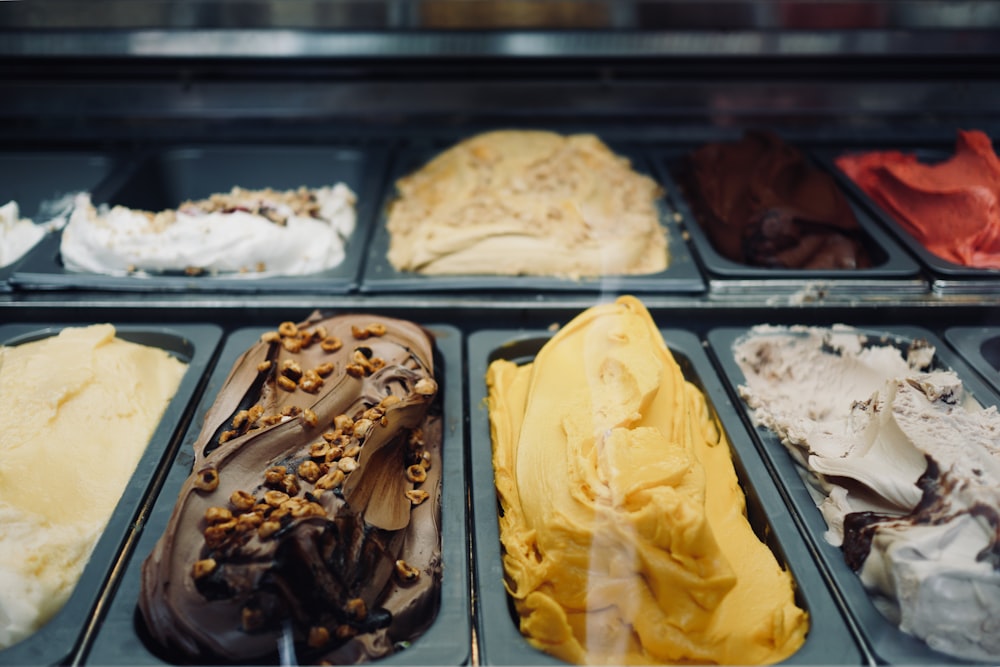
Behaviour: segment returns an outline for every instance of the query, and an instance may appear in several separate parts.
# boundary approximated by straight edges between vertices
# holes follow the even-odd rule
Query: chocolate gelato
[[[441,422],[433,369],[433,341],[429,333],[413,323],[370,315],[347,315],[324,319],[316,315],[303,323],[285,322],[239,358],[206,418],[196,443],[193,472],[182,488],[168,527],[142,568],[141,613],[154,640],[183,660],[243,662],[275,659],[278,643],[291,638],[300,661],[356,662],[386,655],[420,635],[433,622],[439,604],[441,565],[440,548]]]
[[[801,151],[769,132],[747,132],[740,141],[709,143],[690,153],[676,176],[698,222],[705,231],[716,251],[731,261],[762,267],[817,270],[867,268],[873,263],[862,243],[860,227],[846,198],[838,188],[833,177],[813,164]]]

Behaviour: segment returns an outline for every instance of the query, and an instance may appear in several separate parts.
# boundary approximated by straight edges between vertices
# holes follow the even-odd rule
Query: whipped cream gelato
[[[18,260],[29,250],[42,239],[47,231],[46,227],[42,225],[36,225],[30,218],[21,218],[18,202],[11,201],[0,207],[0,267],[8,266]]]
[[[773,430],[810,474],[814,496],[828,526],[826,541],[843,548],[846,563],[859,575],[877,607],[902,630],[922,639],[934,650],[965,659],[993,660],[1000,650],[1000,425],[996,406],[984,408],[967,393],[955,372],[932,369],[934,347],[915,341],[906,352],[886,341],[874,340],[844,326],[831,329],[758,327],[734,346],[735,357],[747,380],[739,392],[753,411],[755,421]]]
[[[93,206],[88,195],[80,195],[62,235],[61,258],[67,270],[110,275],[151,275],[166,273],[252,278],[312,274],[335,267],[345,259],[345,242],[356,226],[355,194],[343,183],[328,187],[283,191],[234,189],[228,193],[212,195],[208,199],[186,202],[178,208],[153,213],[120,206]]]

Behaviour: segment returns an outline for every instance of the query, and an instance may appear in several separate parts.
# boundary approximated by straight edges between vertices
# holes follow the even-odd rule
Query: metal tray
[[[339,266],[310,275],[249,279],[220,276],[157,275],[146,277],[108,275],[70,271],[64,268],[59,255],[60,235],[52,235],[25,260],[10,279],[18,288],[31,290],[83,289],[150,292],[213,292],[264,293],[281,292],[343,294],[355,289],[375,209],[374,203],[384,178],[387,149],[374,144],[363,148],[348,146],[180,146],[149,153],[132,165],[118,187],[93,202],[156,211],[176,207],[186,200],[207,197],[213,193],[228,192],[232,187],[290,189],[302,186],[316,187],[343,182],[357,194],[355,230],[346,245],[346,257]]]
[[[61,198],[75,192],[89,191],[100,194],[104,190],[102,186],[112,172],[116,161],[112,155],[96,153],[37,152],[0,153],[0,181],[3,185],[0,195],[0,206],[11,200],[17,200],[22,217],[31,218],[37,225],[48,221],[52,206]],[[15,262],[0,268],[0,292],[12,289],[8,281],[16,269],[31,254],[30,250]]]
[[[817,293],[844,295],[869,294],[875,289],[886,295],[905,295],[927,293],[928,286],[920,271],[919,265],[890,237],[882,230],[870,214],[847,197],[862,232],[862,241],[876,265],[868,268],[829,270],[780,269],[754,266],[733,261],[721,255],[715,248],[694,214],[674,176],[684,156],[698,146],[662,148],[652,152],[652,160],[667,191],[667,198],[692,242],[696,256],[707,274],[710,292],[714,294],[776,294],[800,292],[807,289]]]
[[[442,452],[444,471],[442,480],[441,531],[443,567],[440,607],[434,623],[406,649],[379,660],[377,664],[412,665],[460,665],[468,662],[471,648],[468,548],[465,494],[464,422],[462,396],[462,340],[460,332],[450,325],[426,325],[435,336],[437,377],[442,388],[444,417]],[[136,607],[140,592],[141,565],[163,533],[172,513],[179,490],[190,473],[193,460],[192,446],[198,435],[203,418],[214,402],[237,358],[257,341],[267,329],[254,327],[236,330],[227,339],[181,447],[169,466],[164,484],[155,500],[136,547],[129,560],[102,623],[84,652],[86,663],[101,665],[169,665],[152,645],[146,643],[142,619]]]
[[[986,327],[952,327],[944,331],[945,339],[965,360],[972,367],[991,385],[994,390],[1000,393],[1000,327],[996,326]]]
[[[188,367],[174,396],[168,405],[90,557],[77,584],[64,607],[45,625],[32,635],[0,652],[0,664],[21,665],[66,664],[78,651],[85,633],[94,622],[95,610],[116,578],[120,559],[134,537],[135,526],[162,466],[172,453],[191,412],[191,404],[221,338],[221,329],[214,325],[124,325],[116,325],[117,336],[125,340],[162,349],[187,363]],[[11,346],[53,336],[67,326],[85,326],[81,324],[12,324],[0,326],[0,343]]]
[[[909,665],[924,664],[964,664],[968,662],[932,650],[922,641],[902,631],[879,612],[858,577],[845,563],[842,550],[827,543],[823,536],[827,528],[826,522],[809,493],[799,467],[774,433],[764,426],[751,427],[760,451],[777,478],[792,510],[802,524],[803,530],[822,566],[833,581],[839,600],[859,631],[866,647],[871,651],[879,664]],[[895,326],[877,330],[857,327],[857,332],[903,346],[914,340],[924,339],[936,347],[934,366],[955,371],[971,395],[985,405],[996,404],[997,398],[946,345],[931,332],[920,327]],[[746,380],[732,354],[733,344],[748,332],[748,328],[725,328],[712,329],[707,336],[711,351],[721,366],[734,397],[737,387]],[[741,399],[736,398],[748,424],[752,424],[752,412]]]
[[[887,230],[917,258],[928,272],[931,281],[930,286],[933,292],[944,295],[964,294],[968,295],[994,294],[1000,286],[1000,270],[975,268],[949,262],[932,253],[919,241],[898,223],[894,217],[866,194],[856,183],[836,166],[834,158],[846,154],[885,150],[885,147],[872,147],[863,149],[815,151],[818,159],[835,175],[849,195],[859,202],[877,218]],[[915,153],[921,162],[933,163],[943,161],[952,155],[950,151],[923,147],[909,148],[892,147],[904,152]]]
[[[802,647],[785,662],[789,664],[858,665],[865,661],[808,548],[789,517],[789,513],[695,334],[688,331],[665,329],[661,333],[688,380],[699,386],[730,440],[734,465],[747,499],[747,511],[755,531],[791,573],[797,585],[796,600],[810,614],[810,630]],[[549,331],[487,330],[474,333],[468,337],[470,430],[476,578],[476,610],[481,662],[490,665],[560,665],[565,663],[530,646],[521,635],[504,586],[492,460],[492,447],[485,378],[488,366],[493,360],[530,361],[553,334]]]
[[[649,292],[680,294],[699,294],[705,291],[704,281],[678,229],[661,200],[658,205],[662,224],[666,231],[670,264],[664,271],[645,275],[608,276],[573,279],[543,276],[450,275],[428,275],[397,271],[387,260],[390,237],[386,226],[390,204],[398,196],[394,183],[400,178],[417,170],[451,144],[439,142],[432,146],[411,147],[400,151],[395,161],[386,188],[377,222],[368,251],[360,288],[362,292],[374,293],[397,292],[421,292],[425,293],[506,291],[511,292],[536,292],[540,291],[596,293]],[[641,173],[651,174],[649,166],[642,154],[634,147],[612,145],[614,152],[631,158],[633,169]]]

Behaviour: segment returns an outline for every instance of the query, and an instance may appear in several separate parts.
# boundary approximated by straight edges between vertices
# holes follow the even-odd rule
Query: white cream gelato
[[[29,250],[43,238],[47,231],[46,227],[42,225],[36,225],[30,218],[21,218],[18,203],[11,201],[0,207],[0,267],[8,266],[18,260]]]
[[[152,275],[166,273],[251,278],[312,274],[338,266],[345,258],[345,242],[356,226],[355,194],[343,183],[328,187],[285,191],[233,189],[230,193],[214,195],[206,200],[184,203],[177,209],[153,213],[119,206],[95,208],[87,195],[80,195],[62,236],[61,257],[67,270],[112,275]]]
[[[965,659],[992,660],[1000,653],[1000,419],[995,406],[985,409],[965,393],[961,380],[951,371],[924,372],[933,360],[933,349],[925,345],[912,348],[906,359],[896,346],[868,340],[844,326],[833,329],[758,327],[734,346],[735,357],[747,380],[739,392],[754,411],[755,421],[772,429],[812,474],[819,506],[828,524],[827,541],[844,548],[846,563],[856,570],[878,606],[902,630],[919,637],[936,650]]]

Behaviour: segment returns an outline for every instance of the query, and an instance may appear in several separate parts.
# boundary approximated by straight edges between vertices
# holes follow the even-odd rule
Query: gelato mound
[[[502,511],[499,518],[506,588],[515,605],[521,632],[530,644],[565,661],[582,664],[764,664],[784,660],[803,644],[808,625],[808,615],[794,603],[794,581],[750,526],[728,443],[699,389],[685,379],[644,305],[630,296],[588,309],[559,331],[530,363],[520,366],[502,359],[491,363],[487,376],[496,488]]]
[[[0,568],[0,648],[8,647],[36,631],[64,606],[73,591],[93,551],[186,370],[186,365],[161,349],[139,345],[117,338],[114,326],[103,324],[62,330],[59,335],[0,349],[0,399],[5,407],[0,414]]]
[[[973,268],[1000,269],[1000,162],[989,137],[981,131],[959,131],[953,156],[943,161],[934,163],[921,162],[918,155],[892,150],[839,156],[835,164],[930,252],[948,262]]]
[[[299,660],[352,663],[384,656],[417,637],[433,622],[439,604],[441,570],[440,509],[442,432],[431,334],[413,323],[378,316],[346,315],[323,319],[318,314],[302,323],[285,322],[237,359],[197,438],[192,473],[183,486],[166,530],[143,565],[140,609],[150,634],[165,652],[179,654],[184,660],[246,662],[275,659],[280,640],[293,644]]]
[[[923,639],[931,648],[960,658],[993,661],[1000,650],[1000,641],[994,627],[1000,614],[1000,474],[1000,416],[995,407],[985,409],[969,396],[954,372],[930,369],[934,348],[917,343],[906,352],[843,327],[832,329],[759,327],[736,344],[735,355],[747,381],[739,390],[759,423],[771,428],[810,472],[814,497],[828,525],[827,542],[842,547],[846,561],[873,595],[875,605],[902,630]]]
[[[677,177],[694,215],[718,253],[733,262],[770,268],[818,270],[868,268],[873,263],[862,242],[861,229],[847,200],[830,175],[813,164],[801,151],[770,132],[747,132],[740,141],[708,143],[689,154]]]
[[[548,131],[493,131],[472,137],[446,150],[417,171],[396,181],[399,196],[390,207],[387,225],[390,236],[388,260],[396,270],[426,274],[474,274],[551,276],[571,278],[657,273],[668,267],[666,232],[660,225],[657,201],[662,192],[655,180],[634,171],[626,158],[617,155],[595,136],[587,134],[564,136]]]
[[[35,224],[30,218],[21,218],[19,206],[16,201],[11,201],[0,207],[0,267],[4,267],[14,263],[43,238],[47,230],[45,226]]]
[[[287,191],[234,189],[202,200],[185,202],[179,208],[153,212],[104,205],[95,208],[86,194],[79,195],[62,236],[60,253],[67,270],[119,276],[130,275],[144,276],[168,273],[249,278],[314,274],[340,265],[345,257],[345,244],[356,224],[355,195],[345,184],[312,189],[302,188]]]

